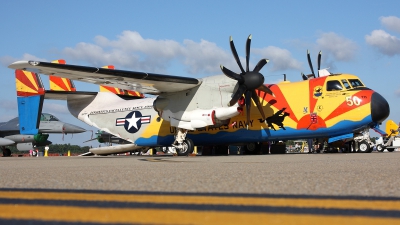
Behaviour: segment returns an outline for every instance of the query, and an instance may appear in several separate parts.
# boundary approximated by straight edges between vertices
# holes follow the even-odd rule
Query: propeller
[[[265,115],[262,108],[259,98],[255,90],[262,91],[269,94],[274,95],[270,89],[264,85],[264,77],[259,71],[270,61],[267,59],[261,59],[252,71],[249,70],[250,48],[251,41],[252,35],[249,35],[246,44],[246,72],[243,68],[236,50],[232,37],[230,37],[230,47],[233,55],[241,71],[240,74],[235,73],[223,66],[220,66],[223,73],[228,77],[237,81],[238,83],[238,87],[232,98],[228,104],[229,107],[237,103],[240,97],[244,95],[245,99],[247,122],[246,120],[246,124],[247,130],[249,125],[250,117],[251,98],[255,103],[262,116],[263,120],[265,120]]]
[[[307,50],[307,57],[309,66],[311,70],[312,74],[306,75],[307,79],[305,79],[305,75],[303,74],[302,73],[303,80],[307,80],[309,77],[313,76],[314,78],[316,77],[313,69],[313,65],[312,64],[309,50]],[[319,73],[321,62],[321,58],[322,54],[321,50],[318,55],[318,77],[320,77]]]

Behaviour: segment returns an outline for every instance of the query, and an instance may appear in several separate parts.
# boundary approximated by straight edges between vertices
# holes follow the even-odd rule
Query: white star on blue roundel
[[[135,133],[141,129],[142,124],[150,123],[150,116],[142,116],[141,112],[137,111],[132,111],[124,118],[120,118],[116,119],[116,126],[124,126],[125,130],[129,132],[130,133]]]

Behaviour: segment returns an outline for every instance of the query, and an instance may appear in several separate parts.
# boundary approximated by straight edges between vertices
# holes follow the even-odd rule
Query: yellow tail
[[[388,120],[386,124],[386,130],[385,130],[389,137],[390,136],[397,136],[399,132],[399,128],[398,124],[397,124],[392,120]]]

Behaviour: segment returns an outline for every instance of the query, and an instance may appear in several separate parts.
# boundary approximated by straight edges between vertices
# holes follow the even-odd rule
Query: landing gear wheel
[[[363,153],[370,153],[371,151],[370,145],[369,145],[367,141],[362,141],[358,143],[358,152]]]
[[[390,152],[393,152],[394,150],[394,148],[386,149]]]
[[[261,144],[255,143],[249,143],[245,145],[244,148],[246,154],[251,155],[258,154],[261,146],[259,145]]]
[[[11,150],[7,148],[6,148],[4,149],[3,150],[3,157],[10,157],[11,155]]]
[[[194,149],[194,144],[192,140],[187,138],[187,139],[184,140],[180,148],[178,147],[176,147],[176,151],[178,156],[186,156],[192,153]]]
[[[383,152],[385,149],[383,145],[381,144],[379,144],[376,146],[376,150],[379,152]]]

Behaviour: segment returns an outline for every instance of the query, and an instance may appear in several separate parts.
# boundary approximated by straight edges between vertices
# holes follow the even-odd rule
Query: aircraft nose
[[[389,116],[390,112],[390,108],[388,103],[385,98],[382,97],[379,93],[375,92],[372,94],[371,101],[371,113],[372,121],[376,122],[377,123],[381,123]]]
[[[86,131],[85,129],[78,126],[66,123],[65,123],[63,127],[63,132],[68,134],[69,133],[81,133]]]

